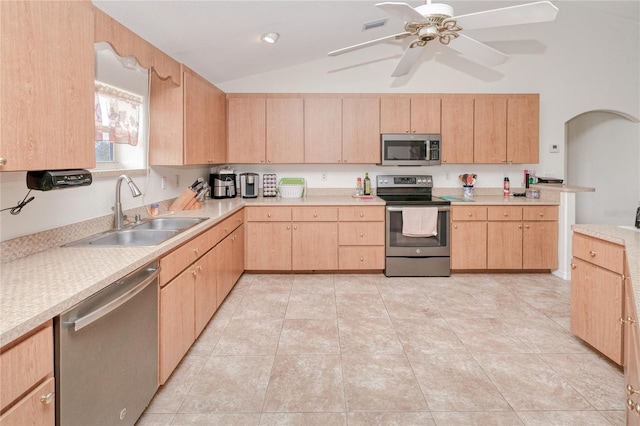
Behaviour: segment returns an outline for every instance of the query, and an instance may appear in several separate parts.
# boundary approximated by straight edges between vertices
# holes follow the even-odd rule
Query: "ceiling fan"
[[[403,54],[391,77],[399,77],[407,74],[415,64],[427,43],[436,39],[474,61],[491,67],[506,62],[508,55],[461,33],[464,30],[468,30],[553,21],[559,9],[548,1],[542,1],[490,10],[458,16],[454,16],[453,8],[449,5],[431,3],[431,0],[427,0],[426,4],[415,7],[403,2],[383,2],[375,5],[389,14],[401,18],[405,21],[404,32],[368,41],[330,52],[328,56],[335,56],[382,42],[393,40],[399,40],[411,37],[415,38]]]

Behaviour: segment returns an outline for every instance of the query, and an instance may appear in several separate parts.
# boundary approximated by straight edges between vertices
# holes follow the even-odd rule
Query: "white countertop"
[[[199,210],[176,211],[174,217],[208,217],[209,219],[156,246],[150,247],[57,247],[1,265],[0,277],[0,346],[7,344],[48,320],[53,318],[122,277],[180,245],[245,206],[256,205],[302,206],[323,205],[384,205],[384,201],[376,197],[370,200],[359,199],[348,196],[312,196],[298,199],[270,198],[245,199],[238,197],[230,199],[207,200]]]

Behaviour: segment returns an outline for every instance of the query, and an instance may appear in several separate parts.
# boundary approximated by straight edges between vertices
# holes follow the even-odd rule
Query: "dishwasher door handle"
[[[74,331],[76,332],[98,320],[126,303],[143,290],[147,285],[158,277],[160,270],[159,266],[146,278],[133,288],[120,296],[99,307],[99,308],[73,321],[67,323],[72,326]]]

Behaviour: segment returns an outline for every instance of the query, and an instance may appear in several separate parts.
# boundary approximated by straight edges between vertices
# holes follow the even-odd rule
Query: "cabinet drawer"
[[[617,273],[622,274],[624,270],[624,247],[620,245],[574,232],[572,240],[572,252],[573,256]]]
[[[487,210],[488,221],[522,221],[522,207],[518,206],[489,206]]]
[[[246,210],[246,219],[248,222],[255,221],[265,222],[272,221],[291,221],[291,207],[247,207]]]
[[[451,208],[451,215],[452,221],[482,221],[487,220],[487,208],[485,207],[455,206]]]
[[[338,220],[338,212],[337,208],[333,207],[306,207],[302,208],[292,208],[292,221],[330,221],[334,222]]]
[[[339,270],[380,270],[384,269],[385,259],[384,246],[339,246]]]
[[[161,287],[165,285],[197,259],[206,253],[211,246],[212,235],[213,229],[210,229],[192,239],[161,258],[159,262],[161,270],[160,272],[159,281]]]
[[[339,207],[339,221],[385,221],[385,211],[383,206],[371,206],[361,207]]]
[[[208,235],[208,243],[209,247],[213,247],[229,235],[236,229],[244,222],[244,212],[245,211],[241,210],[217,224],[209,231],[207,231]]]
[[[528,206],[523,208],[523,221],[558,221],[558,206]]]
[[[378,245],[383,246],[385,243],[385,226],[384,222],[341,222],[339,225],[339,245],[344,246],[374,246]]]
[[[52,324],[50,320],[47,325],[36,333],[15,345],[11,346],[0,354],[0,394],[1,408],[3,409],[17,398],[32,388],[43,379],[49,376],[53,376],[53,329]]]
[[[55,381],[53,377],[46,381],[29,394],[4,414],[0,419],[0,426],[31,425],[49,426],[54,426],[55,422]],[[41,397],[52,396],[47,400],[41,401]]]

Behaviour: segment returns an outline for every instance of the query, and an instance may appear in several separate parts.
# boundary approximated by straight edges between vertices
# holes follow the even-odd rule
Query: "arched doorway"
[[[624,225],[633,225],[637,206],[640,201],[640,127],[637,118],[613,111],[589,111],[573,118],[566,123],[566,183],[570,185],[596,188],[594,193],[576,193],[576,223]]]

